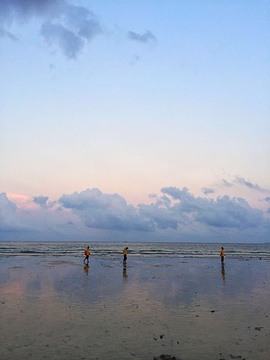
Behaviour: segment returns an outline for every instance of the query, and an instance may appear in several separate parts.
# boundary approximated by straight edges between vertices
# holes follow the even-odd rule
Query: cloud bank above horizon
[[[120,194],[107,194],[96,188],[70,194],[64,194],[56,201],[50,202],[49,197],[45,196],[34,197],[23,204],[17,206],[14,199],[4,193],[0,194],[0,232],[2,241],[30,240],[43,241],[66,240],[105,241],[166,241],[221,242],[265,242],[269,240],[270,230],[270,220],[267,216],[269,208],[265,213],[259,209],[251,207],[244,198],[232,198],[227,195],[213,199],[206,197],[195,197],[187,188],[165,187],[160,190],[160,195],[151,194],[152,204],[146,204],[130,205]],[[268,202],[269,196],[264,200]]]

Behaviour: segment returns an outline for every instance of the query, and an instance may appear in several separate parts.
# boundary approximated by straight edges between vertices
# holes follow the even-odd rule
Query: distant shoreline
[[[71,256],[75,258],[83,256],[86,246],[90,246],[91,257],[104,257],[113,258],[122,257],[122,253],[123,247],[128,243],[113,242],[92,242],[88,243],[82,242],[0,242],[0,258],[4,256],[31,256],[35,257],[44,256],[56,256],[60,257]],[[177,258],[181,259],[192,258],[208,258],[219,259],[221,244],[213,243],[158,243],[129,242],[128,257],[135,258]],[[246,244],[228,243],[222,245],[225,249],[225,259],[249,259],[270,260],[270,244]]]

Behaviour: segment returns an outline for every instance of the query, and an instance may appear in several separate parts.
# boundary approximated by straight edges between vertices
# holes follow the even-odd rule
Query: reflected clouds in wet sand
[[[226,260],[226,284],[225,280],[225,265],[214,259],[149,259],[129,258],[129,267],[123,267],[121,259],[91,259],[91,269],[70,258],[63,261],[45,257],[38,259],[29,257],[22,259],[1,259],[0,296],[3,308],[0,335],[4,343],[9,345],[0,350],[1,358],[9,360],[17,357],[23,360],[43,356],[53,356],[57,359],[71,357],[75,358],[88,356],[90,350],[95,352],[95,357],[126,360],[132,358],[144,360],[165,352],[179,356],[183,359],[197,360],[200,353],[200,360],[214,358],[221,353],[224,357],[232,355],[246,357],[250,359],[263,360],[267,354],[269,335],[265,334],[269,312],[269,261],[248,261]],[[14,325],[10,322],[14,317]]]

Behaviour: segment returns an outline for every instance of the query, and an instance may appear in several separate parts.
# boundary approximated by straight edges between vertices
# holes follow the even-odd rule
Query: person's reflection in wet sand
[[[223,261],[221,264],[221,270],[223,281],[225,281],[225,266]]]
[[[126,266],[124,266],[123,269],[123,278],[127,278],[127,273]]]
[[[84,268],[84,272],[85,270],[86,275],[88,275],[89,267],[89,265],[85,265]]]

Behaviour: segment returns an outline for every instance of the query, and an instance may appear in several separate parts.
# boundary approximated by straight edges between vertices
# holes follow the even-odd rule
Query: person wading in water
[[[126,266],[127,258],[127,253],[128,247],[125,247],[123,250],[123,265]]]
[[[88,246],[85,251],[85,255],[84,264],[88,266],[89,265],[89,261],[90,251],[89,246]]]

